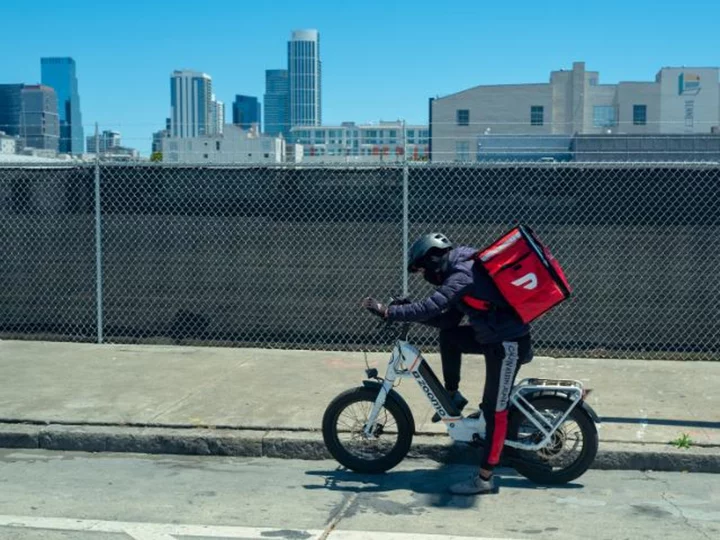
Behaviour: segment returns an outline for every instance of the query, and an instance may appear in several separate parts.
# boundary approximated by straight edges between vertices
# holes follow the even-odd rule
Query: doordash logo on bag
[[[532,290],[536,288],[538,284],[538,280],[535,273],[528,273],[520,278],[511,282],[514,285],[528,290]]]

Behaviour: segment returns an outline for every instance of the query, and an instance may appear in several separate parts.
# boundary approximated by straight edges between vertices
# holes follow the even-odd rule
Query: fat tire
[[[518,473],[530,480],[539,484],[553,485],[566,484],[576,479],[586,472],[592,464],[597,454],[599,443],[598,431],[594,422],[582,408],[579,403],[571,412],[565,421],[574,420],[578,425],[583,437],[583,447],[580,457],[568,467],[554,471],[549,470],[545,467],[541,467],[529,460],[523,459],[523,450],[512,449],[514,455],[513,466]],[[549,409],[566,410],[572,403],[565,398],[541,396],[529,400],[533,406],[539,409],[545,408]],[[508,434],[508,439],[516,441],[520,425],[526,417],[517,409],[513,409],[510,416],[510,428]]]
[[[393,417],[397,425],[398,435],[397,440],[391,451],[378,459],[372,460],[363,459],[348,452],[339,440],[337,429],[337,420],[341,413],[349,406],[355,403],[365,401],[374,403],[378,395],[378,388],[358,387],[346,391],[337,396],[327,407],[323,417],[322,426],[323,439],[330,454],[342,465],[355,472],[375,474],[384,472],[393,468],[403,460],[409,451],[414,433],[414,422],[408,416],[392,393],[387,396],[384,406]]]

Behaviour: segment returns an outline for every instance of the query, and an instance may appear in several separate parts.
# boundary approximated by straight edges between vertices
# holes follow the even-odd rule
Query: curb
[[[171,454],[213,456],[261,457],[310,460],[332,459],[325,447],[321,433],[317,431],[287,431],[268,429],[247,429],[167,428],[110,426],[4,424],[0,422],[0,448],[35,449],[63,451]],[[720,447],[695,447],[688,449],[678,449],[669,445],[613,442],[601,442],[598,454],[591,468],[605,470],[646,470],[680,472],[720,473]],[[481,454],[479,450],[464,444],[449,444],[446,436],[415,435],[408,459],[428,459],[445,464],[479,464]]]

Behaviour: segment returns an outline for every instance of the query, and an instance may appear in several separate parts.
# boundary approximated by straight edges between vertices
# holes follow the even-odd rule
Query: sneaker
[[[478,473],[476,473],[465,481],[454,484],[449,487],[449,491],[453,494],[458,495],[472,495],[494,493],[498,492],[497,486],[495,485],[494,476],[487,480],[482,479]]]
[[[468,404],[468,400],[458,391],[452,397],[453,404],[457,407],[459,411],[462,411],[464,407]],[[441,418],[438,413],[435,413],[431,420],[434,423],[440,422]]]

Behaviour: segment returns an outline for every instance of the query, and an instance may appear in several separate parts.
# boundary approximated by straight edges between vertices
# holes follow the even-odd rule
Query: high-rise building
[[[211,77],[207,74],[186,70],[175,70],[171,76],[171,133],[173,137],[185,138],[211,134],[213,129],[211,120],[212,112],[212,84]]]
[[[233,116],[232,123],[239,126],[245,130],[249,130],[253,124],[257,124],[259,132],[261,129],[261,105],[257,97],[241,95],[236,95],[233,105]]]
[[[264,133],[275,136],[282,134],[285,139],[288,139],[290,134],[290,110],[289,77],[288,71],[283,69],[275,69],[271,70],[266,70],[266,90],[264,96]]]
[[[97,138],[93,135],[86,138],[87,153],[105,153],[122,146],[121,141],[121,135],[119,132],[108,130],[102,131],[104,132],[99,133]]]
[[[23,84],[0,84],[0,131],[4,132],[8,135],[19,137],[21,133],[22,115],[22,94]]]
[[[24,141],[25,146],[57,152],[59,150],[60,126],[56,93],[53,88],[41,85],[25,85],[22,90],[22,121],[21,136]]]
[[[321,105],[321,76],[320,43],[318,30],[300,30],[292,32],[292,37],[288,44],[288,61],[290,104],[290,121],[291,127],[302,126],[317,126],[322,124]]]
[[[225,121],[225,109],[224,102],[217,100],[214,94],[211,95],[211,128],[208,134],[222,134]]]
[[[69,153],[77,155],[82,154],[84,149],[84,137],[80,106],[80,98],[78,90],[78,82],[76,74],[76,63],[72,58],[66,57],[41,58],[41,74],[42,84],[54,88],[57,98],[60,129],[59,151],[63,153]]]
[[[58,151],[60,130],[57,100],[56,93],[52,88],[41,85],[7,84],[0,86],[0,130],[10,135],[18,137],[21,145],[46,150]]]

